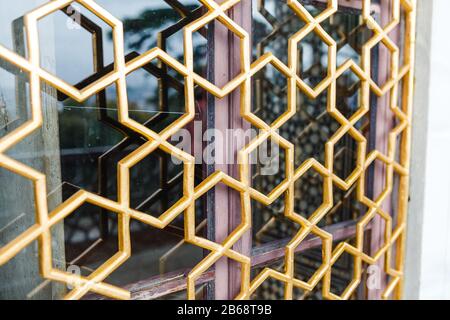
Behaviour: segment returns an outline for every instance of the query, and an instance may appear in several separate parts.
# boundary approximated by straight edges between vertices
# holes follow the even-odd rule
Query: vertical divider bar
[[[219,22],[215,20],[212,24],[214,25],[214,59],[211,63],[214,70],[214,79],[213,83],[221,87],[225,85],[230,79],[230,70],[229,66],[232,53],[230,49],[228,34],[228,29]],[[229,229],[229,195],[228,188],[222,184],[217,184],[214,189],[214,241],[219,244],[226,239]],[[215,269],[214,292],[216,300],[225,300],[229,298],[228,287],[228,261],[224,256],[215,263]],[[221,99],[217,98],[212,98],[214,101],[214,124],[213,129],[223,134],[228,127],[229,123],[230,95]],[[228,166],[217,158],[219,154],[226,154],[226,146],[223,145],[223,141],[219,141],[216,135],[214,143],[216,158],[214,162],[214,171],[222,171],[228,174]]]
[[[387,147],[386,143],[390,132],[394,125],[393,118],[389,110],[389,98],[388,94],[377,98],[376,109],[376,120],[374,124],[376,128],[375,148],[384,154],[387,154]],[[384,244],[384,230],[387,226],[379,215],[376,215],[373,220],[373,224],[370,233],[370,250],[371,254],[375,254],[378,249]],[[376,77],[380,83],[384,83],[389,78],[389,63],[390,59],[388,49],[380,45],[378,52],[377,68]],[[382,192],[387,173],[385,167],[379,163],[374,162],[374,172],[373,197]],[[391,2],[388,0],[380,0],[380,20],[382,25],[388,24],[391,14]],[[377,300],[381,299],[381,295],[387,285],[384,270],[380,275],[380,288],[368,290],[368,299],[373,300]],[[387,212],[391,212],[390,201],[384,201],[382,208]],[[383,257],[376,263],[382,271],[385,258]]]
[[[214,38],[215,30],[213,22],[207,29],[207,77],[209,81],[214,81],[215,77],[215,70],[214,66],[215,58],[215,36]],[[205,194],[207,204],[205,204],[207,224],[207,238],[215,242],[215,190],[213,189]],[[206,130],[214,128],[215,124],[215,99],[211,93],[207,92],[206,115]],[[215,296],[215,281],[211,281],[207,283],[206,292],[206,300],[214,300]],[[215,165],[213,164],[206,163],[202,161],[204,164],[204,172],[206,172],[206,176],[213,174],[215,170]],[[203,143],[203,136],[202,139],[202,149],[204,148]],[[207,255],[207,251],[206,249],[204,254]]]
[[[237,89],[222,99],[216,98],[208,93],[207,112],[207,129],[214,129],[222,133],[223,141],[215,140],[216,162],[211,165],[207,165],[206,171],[208,175],[220,170],[233,177],[238,178],[237,152],[243,148],[245,141],[235,141],[235,134],[227,135],[227,130],[249,129],[250,125],[240,116],[240,93]],[[208,27],[208,78],[215,84],[222,87],[240,72],[240,43],[219,21],[215,21]],[[241,218],[241,202],[239,194],[220,183],[207,197],[208,233],[208,238],[220,243],[239,225]],[[240,291],[240,265],[225,258],[221,258],[215,265],[215,274],[213,283],[208,284],[207,299],[233,299]],[[251,35],[251,1],[242,1],[231,8],[227,14]],[[234,249],[246,255],[251,255],[251,233],[250,231],[234,245]]]
[[[235,91],[230,97],[229,124],[229,129],[234,130],[236,129],[245,131],[251,129],[251,125],[242,118],[240,114],[240,109],[241,99],[239,91]],[[234,7],[231,18],[247,31],[251,40],[252,28],[252,0],[242,1]],[[241,200],[238,193],[229,193],[229,233],[241,223]],[[244,148],[246,143],[245,139],[236,139],[239,135],[233,133],[233,139],[229,142],[233,145],[227,145],[229,152],[233,152],[233,162],[228,166],[229,174],[235,178],[239,178],[238,151]],[[228,267],[229,269],[229,299],[234,298],[240,292],[241,280],[240,265],[232,260]],[[239,73],[241,66],[241,59],[235,59],[240,56],[240,44],[238,39],[230,37],[230,49],[234,52],[230,57],[230,71],[231,75],[235,75]],[[251,256],[252,240],[252,233],[251,228],[245,234],[234,246],[235,250],[247,256]]]

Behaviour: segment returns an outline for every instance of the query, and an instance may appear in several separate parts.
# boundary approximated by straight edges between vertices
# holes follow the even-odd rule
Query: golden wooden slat
[[[195,299],[195,281],[223,256],[232,259],[241,264],[241,291],[236,298],[247,299],[269,276],[285,283],[285,299],[291,299],[294,286],[310,292],[322,280],[323,297],[331,299],[348,299],[361,281],[362,263],[373,264],[385,256],[385,270],[392,278],[382,295],[387,299],[392,293],[396,299],[401,297],[403,285],[403,267],[410,159],[416,0],[391,0],[393,19],[383,29],[370,14],[371,0],[363,0],[362,18],[375,35],[362,47],[361,66],[350,60],[336,67],[336,43],[319,25],[338,10],[338,0],[329,0],[326,9],[314,17],[297,0],[286,0],[287,4],[306,25],[289,39],[287,66],[271,53],[265,54],[252,63],[250,55],[250,35],[226,15],[226,11],[242,0],[226,0],[219,4],[212,0],[199,0],[207,9],[205,14],[183,28],[185,59],[182,64],[159,48],[154,48],[128,62],[124,58],[123,24],[92,0],[80,0],[76,1],[111,26],[114,45],[114,70],[81,90],[78,89],[40,67],[37,21],[70,4],[73,0],[53,0],[26,14],[25,21],[29,58],[24,58],[0,45],[0,57],[29,73],[30,81],[31,119],[0,139],[0,166],[32,181],[34,186],[37,223],[0,249],[0,265],[4,264],[37,238],[39,242],[40,273],[46,279],[68,283],[74,288],[65,298],[76,299],[91,291],[113,298],[130,299],[130,292],[103,281],[131,256],[130,219],[135,219],[157,228],[164,228],[179,215],[185,214],[185,241],[211,251],[188,275],[188,298]],[[5,152],[42,126],[41,79],[76,101],[82,101],[113,84],[117,84],[119,122],[149,140],[118,163],[118,201],[114,201],[83,190],[79,191],[51,212],[47,208],[46,175],[7,156]],[[260,130],[260,134],[239,152],[239,181],[221,172],[215,172],[194,188],[194,157],[173,146],[166,140],[193,119],[195,114],[194,85],[198,85],[217,97],[223,97],[239,87],[241,95],[241,116]],[[116,213],[118,217],[119,251],[87,277],[77,276],[52,267],[52,245],[50,228],[61,221],[86,202]],[[126,87],[126,75],[158,58],[185,78],[186,113],[158,134],[129,117]],[[285,268],[283,272],[266,268],[251,281],[250,276],[250,257],[233,250],[233,246],[251,227],[251,198],[267,205],[286,193],[285,216],[303,227],[286,247]],[[184,163],[183,196],[175,205],[157,217],[130,208],[130,184],[129,169],[158,148],[179,158]],[[325,145],[325,160],[323,164],[313,158],[306,160],[299,168],[294,168],[293,159],[294,145],[278,134],[277,130],[296,113],[296,88],[313,99],[328,88],[327,111],[341,126]],[[219,88],[194,72],[192,34],[214,20],[223,24],[240,39],[241,52],[241,72],[223,87]],[[242,212],[241,224],[220,244],[196,235],[195,201],[221,182],[240,193]],[[332,235],[318,228],[317,224],[333,206],[333,186],[347,190],[356,182],[358,200],[370,208],[357,224],[356,246],[341,241],[332,251]],[[288,88],[287,111],[269,125],[252,113],[250,103],[252,76],[270,63],[287,79]],[[269,137],[286,151],[286,178],[267,196],[251,187],[249,158],[252,151]],[[371,91],[380,96],[390,93],[390,107],[399,124],[389,132],[387,155],[377,150],[367,153],[367,140],[354,126],[369,111],[369,97]],[[327,76],[314,89],[307,85],[297,73],[298,54],[297,43],[313,31],[329,46]],[[307,219],[294,212],[294,182],[312,168],[324,179],[323,204]],[[307,283],[296,279],[293,272],[294,250],[310,233],[322,238],[322,265]],[[347,120],[336,107],[336,79],[350,68],[361,80],[360,109]],[[334,146],[347,133],[358,143],[356,168],[345,181],[333,173]],[[340,297],[330,291],[331,268],[344,251],[355,258],[354,279]],[[370,54],[372,47],[382,41],[391,54],[389,79],[381,88],[372,80]],[[376,215],[380,215],[386,222],[385,243],[373,257],[363,252],[364,227]],[[387,167],[386,188],[375,201],[365,196],[365,171],[375,159],[382,161]],[[395,229],[391,231],[392,217],[381,209],[381,204],[392,192],[394,171],[400,176],[398,222]],[[400,51],[388,34],[399,24],[402,6],[406,19],[404,65],[400,68]],[[402,136],[398,163],[396,154],[398,135]],[[398,90],[402,90],[402,106],[397,105]],[[396,263],[396,269],[391,266],[392,258]],[[399,81],[404,81],[404,86],[400,88]],[[395,258],[391,254],[395,245]]]

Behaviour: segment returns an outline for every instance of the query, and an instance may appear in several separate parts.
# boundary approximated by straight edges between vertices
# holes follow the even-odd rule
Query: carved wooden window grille
[[[0,258],[1,298],[27,298],[210,299],[330,299],[401,298],[403,282],[403,264],[408,191],[416,0],[159,0],[151,3],[96,0],[28,1],[0,17],[6,31],[0,39]],[[246,141],[224,144],[234,161],[230,164],[207,164],[197,161],[206,142],[193,141],[196,150],[184,151],[173,137],[183,128],[198,137],[211,129],[256,130],[257,135]],[[249,161],[266,140],[278,147],[279,172],[262,175],[263,167]],[[369,287],[368,276],[379,275],[376,288]]]

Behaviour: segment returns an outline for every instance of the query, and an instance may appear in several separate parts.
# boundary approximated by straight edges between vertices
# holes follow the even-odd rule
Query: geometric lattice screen
[[[125,55],[123,23],[93,0],[53,0],[24,14],[23,22],[28,52],[23,56],[0,44],[0,58],[19,69],[29,78],[30,119],[0,138],[0,167],[30,181],[34,194],[35,223],[0,247],[0,265],[4,265],[37,240],[40,276],[47,281],[65,283],[69,289],[63,298],[78,299],[92,293],[119,299],[131,299],[130,289],[108,282],[109,277],[131,258],[134,243],[131,238],[133,220],[157,229],[173,228],[174,221],[184,221],[178,226],[183,241],[207,252],[185,277],[188,299],[195,299],[198,289],[198,281],[223,257],[235,262],[240,272],[240,289],[236,299],[249,299],[274,282],[281,283],[281,293],[271,297],[293,299],[300,290],[305,296],[320,291],[320,296],[327,299],[350,299],[366,281],[362,273],[373,265],[381,268],[386,277],[382,298],[401,298],[403,282],[403,268],[409,180],[416,0],[388,0],[390,16],[383,25],[374,17],[373,4],[378,1],[362,0],[357,25],[371,33],[355,46],[359,58],[340,61],[338,53],[342,46],[330,33],[341,33],[340,0],[319,1],[321,10],[311,11],[309,1],[287,0],[283,2],[290,14],[288,24],[265,10],[265,0],[258,1],[257,9],[273,28],[273,33],[266,38],[250,34],[230,17],[233,7],[248,0],[199,0],[202,10],[196,10],[182,26],[183,59],[170,55],[162,44],[130,57]],[[117,118],[108,122],[140,145],[117,161],[114,171],[105,175],[117,175],[116,195],[80,189],[51,210],[48,205],[48,178],[46,174],[16,159],[7,152],[43,126],[44,86],[57,89],[59,99],[70,99],[80,103],[102,92],[115,84],[117,101]],[[38,22],[76,2],[110,27],[114,50],[112,64],[97,73],[96,79],[74,86],[41,66],[42,44],[38,30]],[[219,170],[199,179],[194,156],[175,146],[170,138],[195,119],[198,89],[215,98],[225,98],[237,89],[240,94],[240,116],[259,132],[257,136],[238,152],[237,176],[233,177]],[[117,237],[117,251],[87,274],[79,275],[55,266],[55,234],[51,230],[87,203],[115,216],[117,230],[109,236]],[[151,64],[156,61],[175,72],[181,80],[173,85],[185,101],[182,115],[159,129],[132,116],[127,89],[127,76],[142,68],[155,73],[163,70]],[[182,194],[170,205],[143,209],[133,204],[131,193],[133,186],[131,170],[155,154],[174,157],[182,163],[182,173],[175,182]],[[238,73],[223,86],[218,86],[196,68],[196,44],[193,36],[213,22],[221,23],[238,39],[240,68]],[[198,214],[197,201],[221,183],[240,197],[240,224],[220,242],[213,240],[201,231],[203,215]],[[324,139],[316,140],[310,135],[311,145],[320,144],[324,151],[321,155],[302,158],[296,156],[307,142],[300,142],[300,147],[282,134],[296,117],[320,119],[321,115],[301,113],[305,99],[316,99],[331,120],[321,125],[332,133]],[[276,263],[254,268],[254,255],[243,254],[236,245],[250,230],[256,239],[263,239],[263,231],[270,227],[288,229],[289,221],[299,225],[282,248],[282,258]],[[271,189],[264,192],[264,181],[256,182],[251,178],[254,170],[249,160],[253,152],[267,139],[278,145],[283,152],[284,176],[270,181]],[[356,231],[351,239],[335,239],[325,226],[339,221],[325,222],[350,190],[363,209],[362,214],[354,217]],[[285,98],[286,108],[276,115],[275,108],[253,84],[264,69],[274,68],[285,87],[276,94]],[[313,36],[323,49],[319,62],[326,67],[312,76],[304,68],[299,47]],[[306,261],[320,261],[309,265],[312,271],[308,277],[299,277],[295,270],[299,261],[295,250],[313,236],[321,243]],[[351,261],[351,277],[338,294],[332,290],[333,270],[344,255]],[[342,170],[337,149],[343,140],[351,142],[354,158],[349,170]],[[256,216],[281,201],[280,218],[288,222],[270,221],[257,222]],[[308,201],[318,203],[312,212],[298,212],[296,202],[297,189],[308,193]],[[379,82],[374,66],[382,60],[373,50],[382,45],[387,74],[384,83]],[[393,117],[391,125],[384,128],[372,111],[374,101]],[[367,250],[365,237],[369,229],[378,233],[380,240],[377,249]],[[368,182],[381,167],[383,174],[376,190],[369,191]],[[358,86],[351,94],[341,88],[349,73]],[[275,35],[282,36],[284,46],[272,47],[268,44]],[[355,100],[356,108],[347,111],[345,92]],[[165,1],[172,7],[184,12],[179,1]],[[256,52],[252,52],[252,36],[260,42]],[[86,23],[83,27],[95,35],[95,26]],[[377,136],[376,143],[368,140],[368,130]],[[371,130],[360,124],[370,117]],[[253,108],[256,99],[265,110]],[[314,188],[307,186],[305,180],[314,181]],[[102,120],[109,121],[104,113]]]

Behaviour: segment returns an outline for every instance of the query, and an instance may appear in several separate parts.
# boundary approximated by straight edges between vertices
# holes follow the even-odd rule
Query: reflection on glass
[[[146,140],[119,122],[115,83],[80,104],[43,82],[42,91],[44,126],[8,151],[8,155],[31,166],[47,175],[49,210],[53,209],[81,189],[83,189],[117,201],[117,163],[144,144]],[[77,2],[44,18],[38,23],[42,67],[80,89],[97,80],[114,68],[112,32],[110,27]],[[101,1],[97,2],[124,23],[126,61],[130,60],[152,48],[157,46],[183,62],[182,28],[201,14],[203,10],[198,1],[119,1]],[[53,266],[59,270],[76,271],[87,276],[117,252],[117,214],[86,203],[52,228],[53,240]],[[130,259],[106,279],[108,283],[123,286],[176,271],[183,273],[197,264],[203,257],[203,249],[184,243],[183,214],[161,231],[137,221],[131,223],[132,254]],[[159,133],[185,113],[184,78],[158,59],[127,76],[127,92],[130,118]],[[158,217],[182,197],[183,165],[173,163],[169,155],[158,149],[130,169],[130,200],[132,208]],[[0,245],[6,244],[35,222],[33,190],[30,182],[1,168],[0,173]],[[1,60],[0,65],[0,137],[10,132],[30,118],[28,75]],[[35,298],[60,298],[71,289],[40,280],[36,259],[37,246],[31,246],[15,259],[0,268],[0,282],[9,277],[17,277],[13,270],[20,267],[29,281],[9,281],[7,290],[0,289],[0,298],[26,298],[31,291]],[[22,10],[2,11],[0,20],[10,22],[5,30],[20,29],[23,14],[35,7],[21,2],[17,7]],[[194,39],[197,73],[204,75],[206,71],[206,40],[203,32],[197,32]],[[8,32],[1,32],[1,43],[25,56],[27,51],[24,34],[10,31],[14,39],[7,36]],[[198,235],[205,233],[205,212],[199,200],[197,215]],[[196,107],[201,108],[206,102],[204,94],[196,94]],[[25,201],[17,203],[17,193],[21,193]],[[36,263],[23,264],[28,260]]]

